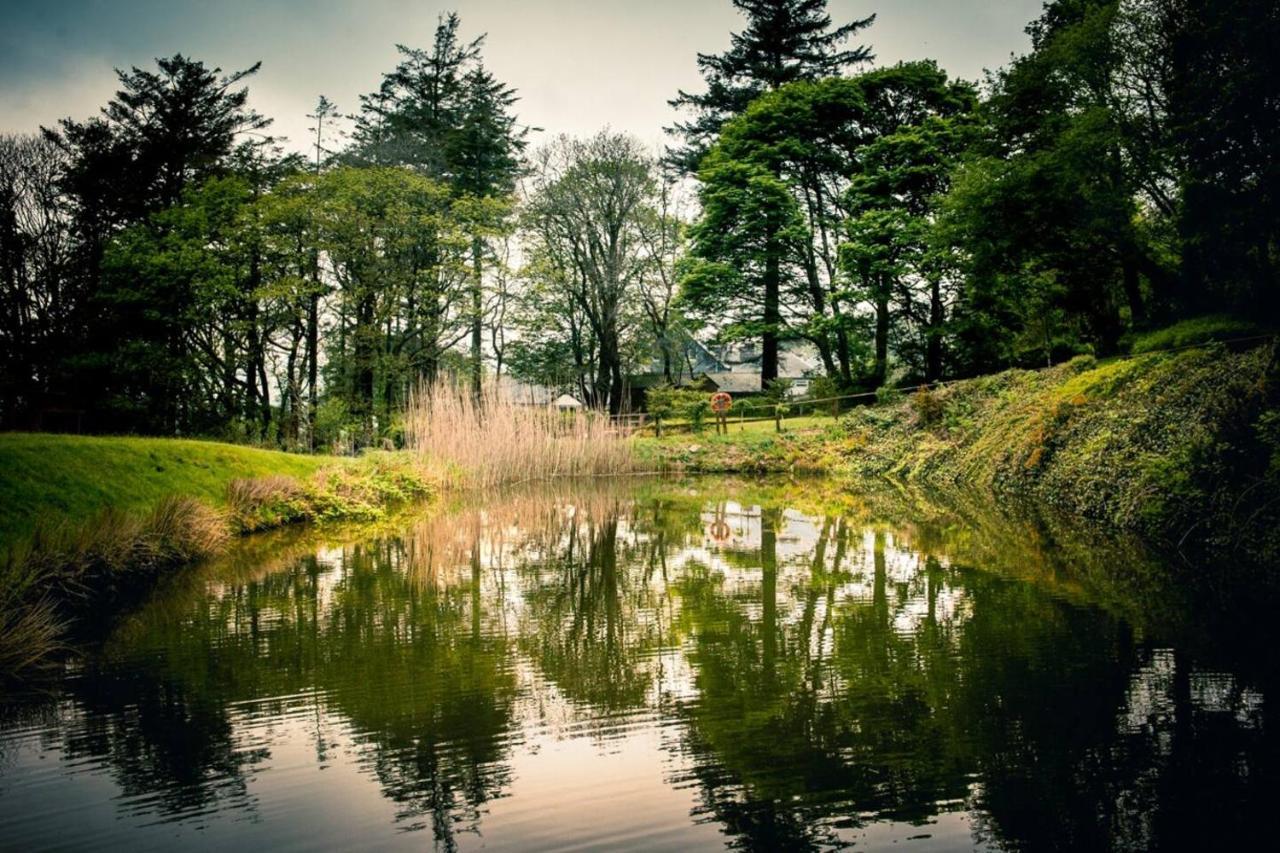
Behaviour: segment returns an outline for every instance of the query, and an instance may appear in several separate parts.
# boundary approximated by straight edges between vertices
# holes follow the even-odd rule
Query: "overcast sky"
[[[488,33],[484,55],[491,70],[520,93],[520,120],[553,133],[588,134],[606,125],[634,133],[655,146],[674,116],[666,101],[680,88],[701,90],[694,54],[722,51],[743,22],[728,0],[413,0],[202,0],[0,0],[0,131],[30,131],[68,115],[81,119],[95,112],[114,92],[114,67],[149,66],[154,57],[181,52],[230,71],[263,60],[262,70],[249,81],[253,106],[276,120],[275,129],[302,146],[315,98],[322,92],[346,111],[356,108],[358,94],[376,89],[381,74],[396,64],[395,43],[427,47],[439,13],[453,9],[461,15],[464,37]],[[1038,13],[1043,0],[830,0],[829,11],[838,24],[876,11],[877,23],[862,35],[881,63],[930,57],[955,76],[974,79],[1028,46],[1023,26]]]

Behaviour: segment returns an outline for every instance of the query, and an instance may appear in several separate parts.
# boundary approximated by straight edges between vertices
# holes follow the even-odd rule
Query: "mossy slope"
[[[859,409],[823,431],[775,436],[696,437],[649,444],[645,449],[660,463],[701,471],[821,471],[854,483],[881,476],[923,483],[984,490],[999,496],[1032,500],[1161,540],[1170,545],[1231,550],[1263,562],[1280,560],[1280,387],[1273,345],[1237,352],[1220,345],[1174,353],[1152,354],[1100,364],[1087,357],[1041,372],[1016,370],[963,382],[892,405]]]

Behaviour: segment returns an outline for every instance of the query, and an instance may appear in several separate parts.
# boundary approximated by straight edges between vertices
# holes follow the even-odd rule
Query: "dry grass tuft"
[[[477,401],[469,390],[443,381],[418,387],[410,396],[405,417],[406,443],[445,481],[457,486],[479,488],[552,478],[610,476],[634,472],[637,465],[630,442],[613,430],[607,417],[596,413],[562,413],[546,408],[520,405],[491,388]]]
[[[276,475],[258,478],[235,479],[229,482],[227,488],[227,505],[230,513],[232,525],[237,532],[244,533],[273,528],[306,517],[306,490],[298,481],[288,476]]]
[[[84,526],[59,525],[38,531],[24,547],[10,550],[0,565],[0,676],[11,676],[48,663],[61,644],[72,614],[105,596],[126,591],[135,581],[209,556],[221,550],[229,536],[226,516],[194,498],[170,497],[161,500],[147,516],[137,517],[107,510]]]

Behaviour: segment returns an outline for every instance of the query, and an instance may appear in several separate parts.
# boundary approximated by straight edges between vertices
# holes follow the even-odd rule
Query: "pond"
[[[7,849],[702,849],[1152,849],[1201,845],[1210,850],[1267,838],[1278,749],[1268,700],[1274,689],[1269,599],[1250,591],[1239,596],[1124,542],[939,496],[843,493],[823,482],[698,479],[550,487],[428,509],[392,529],[342,534],[301,530],[243,541],[227,558],[174,577],[55,682],[28,696],[8,696],[0,722],[0,847]]]

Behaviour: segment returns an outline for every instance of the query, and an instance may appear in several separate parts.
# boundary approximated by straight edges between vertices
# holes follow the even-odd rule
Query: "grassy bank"
[[[176,495],[197,499],[215,507],[226,506],[228,484],[235,480],[280,476],[302,479],[340,462],[337,458],[291,454],[208,441],[126,437],[97,437],[43,434],[0,433],[0,548],[29,536],[38,528],[88,520],[107,510],[131,514],[147,514],[163,498]]]
[[[1009,371],[913,395],[893,404],[857,409],[824,428],[782,434],[736,433],[641,440],[638,450],[652,464],[694,471],[801,471],[831,474],[852,483],[880,477],[989,491],[999,497],[1029,499],[1157,539],[1169,546],[1238,555],[1263,564],[1280,560],[1280,385],[1272,344],[1240,352],[1219,346],[1098,363],[1087,356],[1045,371]]]
[[[369,453],[357,460],[301,456],[200,441],[9,434],[0,436],[0,494],[3,498],[0,562],[0,676],[14,674],[46,662],[79,624],[118,610],[123,602],[147,589],[156,576],[219,552],[237,535],[301,521],[378,520],[392,507],[428,495],[433,487],[416,458],[406,453]]]

